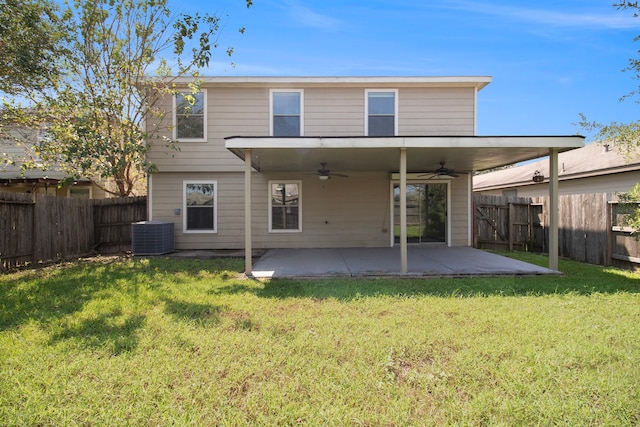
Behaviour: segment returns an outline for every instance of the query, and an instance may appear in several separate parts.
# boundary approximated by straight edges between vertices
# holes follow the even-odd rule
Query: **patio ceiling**
[[[439,167],[439,162],[445,162],[446,167],[460,173],[485,170],[533,159],[549,155],[549,149],[554,148],[561,152],[584,146],[584,137],[577,135],[567,136],[448,136],[406,137],[232,137],[226,138],[226,148],[243,160],[245,149],[252,149],[252,165],[255,170],[262,172],[310,172],[320,168],[320,162],[326,162],[332,171],[377,171],[398,172],[400,153],[400,148],[407,148],[407,172],[424,172],[434,170]]]

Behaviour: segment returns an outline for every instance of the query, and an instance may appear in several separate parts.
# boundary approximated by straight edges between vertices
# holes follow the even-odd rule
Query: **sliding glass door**
[[[447,183],[442,183],[407,184],[407,238],[409,244],[436,243],[446,243],[447,229]],[[400,186],[395,183],[393,192],[394,198],[394,242],[399,244],[400,236]]]

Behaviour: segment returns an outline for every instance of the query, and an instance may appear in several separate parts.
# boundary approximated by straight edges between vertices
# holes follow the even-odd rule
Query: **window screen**
[[[301,92],[273,92],[273,136],[301,136]]]
[[[395,92],[368,92],[368,112],[367,123],[369,136],[395,136]]]

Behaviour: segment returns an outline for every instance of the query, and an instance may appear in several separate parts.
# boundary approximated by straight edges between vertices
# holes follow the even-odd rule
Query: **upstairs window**
[[[271,90],[271,136],[303,136],[303,113],[302,109],[303,101],[303,90]]]
[[[393,136],[397,135],[397,90],[390,91],[370,90],[366,90],[366,111],[365,136]]]
[[[176,95],[175,100],[176,104],[175,108],[174,125],[174,139],[187,142],[194,141],[206,141],[206,130],[207,126],[206,119],[206,91],[195,93],[180,93]]]

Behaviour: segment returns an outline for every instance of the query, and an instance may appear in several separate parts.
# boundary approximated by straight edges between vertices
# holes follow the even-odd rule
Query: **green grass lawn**
[[[638,425],[640,421],[640,275],[561,260],[564,276],[405,280],[399,279],[278,281],[258,282],[241,278],[242,260],[181,260],[156,258],[84,262],[0,276],[0,422],[3,426],[148,425],[327,425],[331,426],[480,425]],[[546,266],[544,257],[519,254],[517,258]]]

